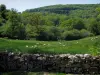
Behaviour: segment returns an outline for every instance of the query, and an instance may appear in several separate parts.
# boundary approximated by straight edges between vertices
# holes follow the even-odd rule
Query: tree
[[[41,30],[38,35],[37,37],[36,35],[36,40],[47,41],[51,40],[49,38],[49,34],[47,30],[46,31],[46,27],[45,29]]]
[[[81,35],[79,30],[74,29],[74,30],[69,31],[65,31],[62,35],[63,39],[66,40],[77,40],[81,38]]]
[[[3,20],[0,14],[0,26],[4,25],[3,24]]]
[[[80,32],[82,38],[89,37],[90,36],[94,36],[92,35],[94,34],[89,31],[85,29],[82,29]]]
[[[69,31],[69,29],[76,29],[80,30],[85,28],[85,26],[82,20],[83,19],[78,18],[74,18],[72,19],[73,18],[66,20],[62,22],[61,26],[63,27],[67,27]]]
[[[89,27],[88,25],[88,30],[93,33],[93,34],[98,35],[100,34],[100,23],[95,19],[91,19],[90,22]]]
[[[75,29],[76,29],[80,30],[85,28],[85,26],[82,20],[82,19],[79,18],[74,20],[75,22],[72,27]]]
[[[48,32],[49,36],[49,40],[60,40],[61,36],[61,31],[58,27],[54,26],[53,26],[49,28]]]
[[[8,21],[6,24],[0,27],[0,32],[3,38],[4,37],[10,37],[10,26]]]
[[[41,16],[43,16],[39,13],[31,13],[27,14],[29,16],[26,17],[27,23],[34,27],[35,27],[35,31],[37,34],[38,36],[38,34],[41,30]]]
[[[17,12],[16,10],[12,9],[9,13],[8,20],[5,26],[9,27],[7,28],[7,32],[8,30],[7,34],[9,37],[15,39],[15,38],[18,39],[24,39],[25,37],[25,28],[21,21],[21,17]]]
[[[5,11],[6,10],[6,6],[3,4],[1,4],[0,7],[0,11]]]
[[[37,36],[35,29],[36,31],[35,27],[29,24],[28,23],[25,27],[26,35],[26,39],[35,38],[35,36]]]
[[[56,41],[61,39],[61,32],[59,28],[55,26],[50,26],[52,27],[45,28],[42,30],[41,31],[37,37],[36,39],[38,40],[51,41],[49,40],[53,41]]]
[[[5,5],[3,4],[1,4],[0,7],[0,14],[2,18],[2,19],[7,20],[7,10]]]

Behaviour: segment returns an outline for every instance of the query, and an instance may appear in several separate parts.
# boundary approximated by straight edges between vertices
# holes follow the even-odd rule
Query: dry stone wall
[[[46,54],[24,54],[18,53],[16,54],[11,52],[7,53],[6,52],[2,52],[1,54],[0,52],[0,72],[10,72],[21,71],[36,72],[42,72],[40,71],[49,72],[55,72],[55,73],[57,72],[71,74],[100,74],[100,56],[92,56],[88,54],[78,54],[74,55],[66,54],[53,55],[52,53],[52,55]]]

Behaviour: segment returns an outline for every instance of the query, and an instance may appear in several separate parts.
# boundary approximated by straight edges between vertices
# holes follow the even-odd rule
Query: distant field
[[[9,51],[20,52],[18,51],[25,53],[58,53],[56,54],[63,53],[67,53],[74,54],[78,53],[79,54],[90,53],[89,49],[93,46],[97,46],[100,47],[99,44],[100,46],[100,36],[95,36],[97,37],[91,37],[83,39],[71,41],[43,41],[27,40],[12,40],[8,39],[0,38],[0,51]]]

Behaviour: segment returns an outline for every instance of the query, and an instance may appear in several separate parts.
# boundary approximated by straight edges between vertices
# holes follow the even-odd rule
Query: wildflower
[[[50,46],[50,44],[47,45]]]
[[[99,37],[94,37],[97,39]]]
[[[61,44],[61,42],[58,43]]]
[[[76,44],[80,43],[78,42],[77,40]]]
[[[29,47],[31,48],[35,47],[33,46]]]
[[[64,44],[63,46],[65,46]]]
[[[93,38],[90,39],[93,41]]]
[[[45,46],[47,44],[42,44]]]
[[[25,46],[28,47],[28,45]]]
[[[35,43],[38,45],[40,43]]]
[[[38,47],[36,46],[38,45],[34,45],[34,48]]]

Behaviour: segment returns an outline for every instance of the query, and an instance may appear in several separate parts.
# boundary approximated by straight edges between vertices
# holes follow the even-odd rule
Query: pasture
[[[6,51],[10,52],[8,51],[15,52],[30,53],[49,53],[58,54],[62,54],[63,52],[63,54],[67,53],[74,54],[79,54],[90,53],[90,49],[95,46],[96,47],[98,48],[98,52],[99,50],[100,40],[100,36],[95,36],[97,37],[90,37],[78,40],[68,41],[44,41],[28,40],[15,40],[0,38],[0,51]]]

